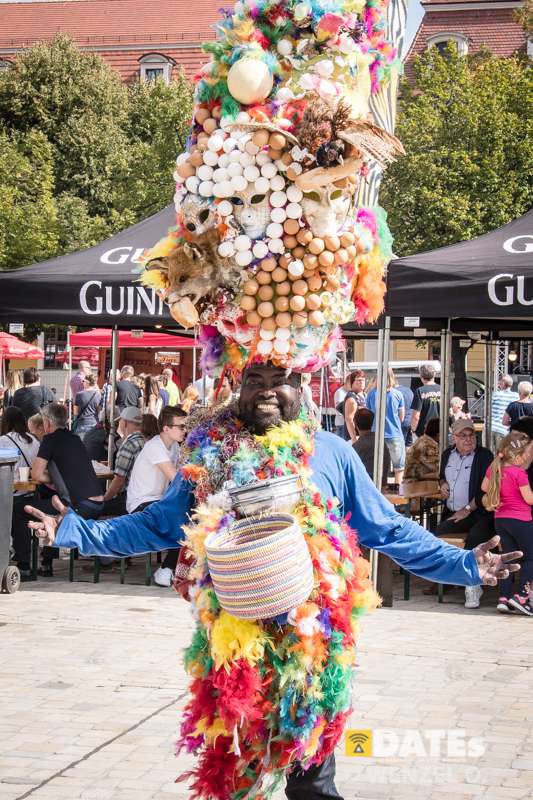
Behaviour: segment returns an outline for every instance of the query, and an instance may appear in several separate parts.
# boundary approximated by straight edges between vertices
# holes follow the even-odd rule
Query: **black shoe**
[[[509,599],[508,603],[514,610],[519,612],[527,616],[533,616],[533,607],[528,597],[524,597],[516,594]]]
[[[53,577],[53,568],[51,563],[43,563],[39,569],[38,570],[38,575],[41,577]]]

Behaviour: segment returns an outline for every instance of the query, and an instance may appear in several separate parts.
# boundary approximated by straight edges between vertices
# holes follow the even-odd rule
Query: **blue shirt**
[[[503,415],[506,411],[509,404],[519,399],[518,393],[509,389],[501,390],[494,391],[492,397],[492,403],[491,410],[492,420],[491,422],[492,432],[504,436],[508,433],[509,428],[503,425],[502,421]]]
[[[402,394],[404,400],[405,412],[405,416],[402,422],[402,429],[406,431],[410,430],[411,426],[412,408],[411,408],[414,397],[414,393],[409,387],[402,384],[398,384],[397,388]]]
[[[386,439],[403,439],[402,424],[399,417],[399,409],[404,408],[405,406],[403,395],[399,389],[393,387],[387,391],[386,396],[385,429],[384,435]],[[377,394],[376,389],[372,389],[367,396],[367,408],[375,414],[376,408],[376,400]],[[376,420],[374,419],[372,430],[375,431]]]
[[[326,498],[338,497],[344,515],[352,528],[358,533],[360,544],[386,554],[405,569],[429,580],[460,585],[477,585],[481,583],[474,552],[457,548],[442,541],[416,523],[398,514],[393,507],[374,486],[358,456],[350,445],[337,436],[320,430],[316,433],[314,454],[311,458],[312,481]],[[182,525],[186,524],[194,502],[192,484],[177,475],[159,502],[154,502],[144,511],[108,520],[99,521],[85,520],[69,510],[59,529],[55,542],[56,547],[78,547],[82,554],[97,556],[126,556],[174,548],[183,540]]]

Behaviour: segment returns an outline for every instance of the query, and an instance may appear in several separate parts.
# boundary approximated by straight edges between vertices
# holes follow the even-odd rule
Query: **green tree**
[[[403,83],[397,133],[408,153],[387,171],[379,199],[388,212],[390,225],[395,238],[395,252],[399,255],[411,254],[472,238],[499,227],[530,209],[533,204],[533,91],[531,67],[525,57],[497,58],[486,52],[471,58],[460,57],[453,45],[443,57],[434,47],[414,62],[415,84]]]
[[[514,15],[516,21],[521,25],[525,32],[529,37],[533,37],[533,0],[524,0],[523,5],[519,8],[515,10]]]
[[[44,135],[36,131],[24,133],[9,133],[0,131],[0,269],[9,269],[29,263],[45,259],[55,254],[58,243],[56,224],[56,209],[53,194],[53,161],[52,148]]]

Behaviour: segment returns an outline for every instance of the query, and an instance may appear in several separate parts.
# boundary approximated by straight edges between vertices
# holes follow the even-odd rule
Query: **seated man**
[[[494,535],[494,521],[493,514],[486,511],[482,503],[482,494],[481,485],[487,469],[493,461],[493,455],[489,449],[477,445],[474,424],[470,418],[456,420],[452,428],[453,445],[444,451],[441,458],[440,475],[440,484],[441,492],[446,501],[442,519],[435,531],[436,536],[450,535],[467,532],[465,550],[471,550]],[[465,608],[478,608],[483,588],[479,585],[465,587]]]
[[[65,405],[55,402],[42,407],[41,414],[43,419],[44,435],[31,471],[32,478],[39,482],[54,485],[56,492],[64,503],[85,519],[97,519],[103,508],[103,496],[100,484],[86,450],[80,438],[67,429],[68,412]],[[53,576],[52,561],[58,554],[57,548],[44,547],[42,553],[42,566],[39,574],[45,577]],[[35,503],[42,510],[48,512],[52,510],[51,501],[44,499]]]
[[[104,496],[104,514],[117,516],[127,513],[126,504],[126,494],[131,474],[136,460],[146,442],[141,432],[142,416],[139,408],[127,407],[121,411],[119,427],[124,436],[116,454],[114,469],[114,476]]]
[[[353,448],[360,458],[365,468],[371,479],[373,479],[375,438],[375,433],[371,430],[374,419],[374,413],[367,408],[360,408],[355,412],[354,421],[356,428],[359,432],[359,437],[353,445]],[[389,449],[385,446],[383,450],[383,462],[382,485],[386,486],[391,464]]]

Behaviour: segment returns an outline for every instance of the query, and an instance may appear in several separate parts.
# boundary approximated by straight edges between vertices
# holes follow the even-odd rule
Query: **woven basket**
[[[276,514],[237,522],[224,531],[214,533],[207,537],[205,545],[210,574],[216,594],[222,608],[234,616],[246,619],[268,619],[286,613],[307,600],[313,588],[313,568],[306,541],[294,517],[288,514]]]

